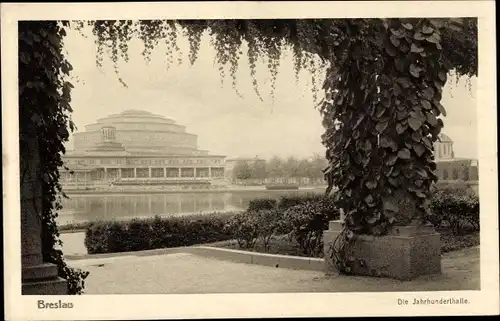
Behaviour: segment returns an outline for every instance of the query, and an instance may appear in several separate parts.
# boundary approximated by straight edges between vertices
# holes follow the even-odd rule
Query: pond
[[[109,220],[113,219],[122,220],[153,217],[157,215],[161,216],[232,211],[238,211],[246,209],[251,199],[260,198],[277,198],[287,195],[303,195],[311,193],[323,193],[324,189],[320,188],[310,189],[275,191],[262,190],[225,192],[193,192],[154,194],[126,195],[122,194],[96,195],[69,195],[70,199],[62,199],[63,210],[59,212],[58,224],[66,224],[72,222],[81,222],[99,220]]]

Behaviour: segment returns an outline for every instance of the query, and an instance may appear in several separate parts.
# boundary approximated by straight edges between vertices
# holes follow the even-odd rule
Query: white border
[[[291,2],[253,2],[146,3],[101,3],[1,4],[2,76],[2,115],[4,215],[4,251],[5,273],[4,277],[7,319],[22,320],[126,319],[179,318],[334,316],[394,316],[499,314],[499,308],[497,168],[496,129],[496,95],[495,8],[494,1],[439,1]],[[261,294],[141,295],[88,295],[63,298],[74,303],[74,309],[37,311],[36,297],[20,297],[20,229],[18,127],[17,98],[17,20],[132,19],[289,18],[333,18],[398,17],[413,17],[433,16],[438,17],[479,17],[479,71],[477,99],[478,103],[480,180],[479,188],[481,201],[481,291],[453,292],[422,292],[417,295],[431,298],[451,296],[465,297],[473,303],[467,305],[397,306],[397,298],[411,299],[416,295],[411,293],[361,293]],[[50,297],[56,301],[62,297]]]

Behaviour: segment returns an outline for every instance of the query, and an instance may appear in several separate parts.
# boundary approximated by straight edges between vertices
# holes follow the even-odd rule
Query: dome
[[[121,148],[119,145],[113,146],[109,144],[103,147],[102,142],[108,142],[120,144],[128,153],[145,155],[156,154],[195,155],[199,154],[203,155],[208,153],[205,151],[199,150],[197,144],[197,135],[187,132],[185,126],[179,125],[172,119],[143,110],[129,109],[116,114],[112,114],[106,117],[98,119],[96,122],[85,126],[85,131],[74,134],[74,145],[75,150],[95,150],[98,146],[98,149],[103,150],[103,148],[117,150]]]

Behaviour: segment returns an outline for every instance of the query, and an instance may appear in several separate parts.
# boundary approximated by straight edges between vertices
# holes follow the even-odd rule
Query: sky
[[[311,76],[307,71],[302,71],[297,82],[295,78],[291,53],[284,53],[278,72],[274,101],[269,93],[270,75],[263,60],[257,67],[257,79],[263,100],[259,100],[253,89],[246,54],[241,57],[237,74],[237,88],[243,97],[238,96],[233,88],[229,76],[222,85],[218,67],[214,62],[215,53],[209,44],[208,37],[203,37],[197,61],[192,67],[188,61],[188,40],[181,37],[179,45],[181,49],[183,62],[179,65],[174,63],[167,71],[165,49],[161,44],[153,53],[150,64],[146,63],[141,55],[144,45],[138,40],[133,40],[129,47],[129,63],[119,63],[118,70],[127,87],[120,84],[110,61],[105,59],[103,68],[97,67],[95,60],[97,49],[94,36],[87,32],[85,37],[76,31],[69,30],[64,42],[67,58],[73,67],[72,118],[80,132],[86,124],[94,123],[98,118],[130,109],[141,109],[173,119],[179,124],[185,125],[188,132],[198,135],[198,147],[209,151],[213,154],[226,155],[232,157],[256,157],[269,158],[275,155],[286,157],[308,157],[316,153],[323,155],[325,150],[321,143],[322,126],[320,114],[314,107]],[[457,157],[477,157],[477,110],[475,94],[478,80],[472,77],[470,92],[465,78],[460,78],[457,84],[455,77],[450,77],[444,89],[442,103],[447,110],[444,132],[454,140],[454,150]],[[72,140],[66,146],[72,150]]]

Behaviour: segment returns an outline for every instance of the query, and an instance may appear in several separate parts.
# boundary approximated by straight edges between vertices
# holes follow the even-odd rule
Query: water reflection
[[[142,217],[151,217],[157,215],[165,215],[223,211],[244,210],[251,199],[267,197],[277,198],[284,195],[293,195],[311,193],[322,193],[323,189],[303,191],[252,191],[221,193],[181,193],[159,194],[129,195],[70,195],[70,199],[63,199],[63,208],[59,216],[59,224],[86,221],[116,219],[126,219]]]

